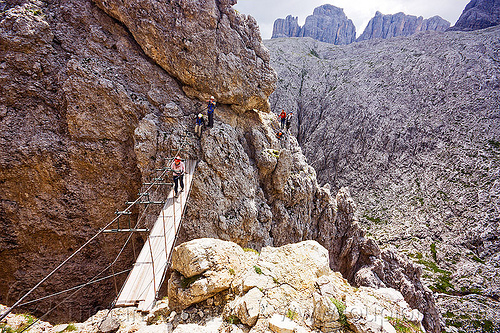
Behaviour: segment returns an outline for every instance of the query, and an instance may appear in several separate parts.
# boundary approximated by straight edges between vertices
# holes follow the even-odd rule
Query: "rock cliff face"
[[[450,23],[438,16],[427,19],[410,15],[406,15],[402,12],[392,15],[384,15],[377,11],[374,17],[369,22],[363,33],[357,40],[358,41],[368,40],[378,38],[382,38],[384,39],[401,36],[409,36],[422,31],[444,31],[450,27]]]
[[[381,244],[394,244],[414,258],[425,270],[427,283],[439,296],[443,314],[463,308],[463,324],[469,332],[480,331],[467,309],[475,308],[481,317],[481,323],[488,326],[488,321],[500,323],[497,313],[500,283],[498,267],[499,245],[498,225],[500,188],[499,183],[500,123],[498,119],[498,104],[500,88],[499,28],[495,27],[472,33],[455,32],[435,33],[395,40],[372,40],[336,48],[310,39],[278,39],[265,42],[272,55],[271,65],[278,71],[278,88],[271,98],[272,109],[294,111],[292,130],[308,159],[317,171],[320,184],[331,184],[333,192],[349,183],[355,201],[359,203],[359,220]],[[449,325],[461,321],[460,317],[448,316]],[[445,293],[464,297],[447,297]]]
[[[237,0],[208,1],[194,2],[145,2],[138,6],[134,0],[95,0],[96,4],[107,13],[124,24],[132,34],[145,53],[172,76],[180,81],[186,94],[190,97],[206,99],[211,95],[215,96],[219,103],[231,105],[236,110],[243,112],[255,108],[264,111],[268,110],[267,98],[274,89],[275,76],[269,65],[269,54],[262,44],[258,25],[254,18],[240,15],[231,7]],[[231,77],[227,77],[230,69]]]
[[[222,103],[231,103],[234,111],[258,106],[267,109],[267,97],[275,83],[275,73],[269,66],[269,57],[261,42],[254,19],[237,15],[228,2],[205,1],[155,8],[155,2],[129,3],[127,9],[117,2],[97,3],[125,22],[113,19],[91,1],[19,1],[4,3],[0,16],[0,213],[0,292],[1,302],[11,304],[100,228],[113,219],[115,210],[123,209],[125,201],[135,199],[143,181],[148,180],[155,166],[161,166],[191,121],[190,115],[199,112],[204,102],[187,96],[217,96]],[[125,238],[120,235],[106,235],[96,240],[92,247],[80,254],[67,268],[39,290],[34,296],[43,295],[86,281],[113,260]],[[53,315],[59,319],[87,317],[113,299],[112,285],[104,283],[86,293],[77,301],[73,300]],[[128,267],[133,260],[132,246],[128,246],[116,267]],[[125,25],[131,18],[131,14],[138,20],[129,28]],[[193,147],[185,157],[196,157],[197,152]],[[169,18],[169,25],[155,22],[161,18]],[[137,234],[135,247],[139,248],[143,241]],[[52,305],[45,302],[39,309],[43,311]],[[207,46],[205,53],[199,49],[202,41]],[[139,35],[138,43],[130,31]],[[181,51],[183,57],[171,56]],[[175,28],[175,21],[183,28]]]
[[[273,28],[272,38],[291,37],[296,37],[300,36],[300,30],[301,28],[298,23],[298,17],[293,17],[289,15],[284,19],[276,19],[274,23]]]
[[[469,31],[487,28],[493,26],[500,24],[500,1],[496,0],[471,0],[469,4],[466,7],[456,23],[450,30],[457,31]]]
[[[343,9],[327,4],[314,9],[313,15],[307,17],[305,23],[300,32],[300,37],[310,37],[320,41],[337,45],[344,45],[349,44],[355,41],[356,33],[355,27],[352,21],[344,14]]]
[[[353,22],[344,14],[343,9],[330,5],[326,4],[314,9],[313,15],[308,16],[303,27],[299,26],[296,18],[289,15],[284,19],[277,19],[274,24],[272,38],[287,37],[310,37],[317,40],[337,45],[345,45],[354,42],[356,37],[356,32]]]
[[[278,141],[273,130],[275,118],[268,110],[267,98],[275,83],[275,75],[253,19],[239,14],[231,8],[232,1],[161,2],[89,1],[64,0],[49,2],[27,0],[5,5],[0,15],[0,90],[0,225],[2,236],[0,243],[0,302],[10,304],[114,217],[114,211],[122,209],[126,200],[135,199],[142,183],[153,178],[155,168],[166,166],[166,158],[172,155],[186,130],[192,130],[194,115],[204,108],[206,96],[212,94],[219,99],[215,126],[204,133],[201,142],[193,139],[182,156],[199,161],[180,238],[186,240],[202,237],[211,237],[234,241],[240,245],[257,249],[270,245],[277,246],[314,238],[328,250],[331,268],[341,272],[351,283],[376,287],[391,287],[399,289],[410,305],[425,314],[423,322],[430,331],[439,332],[440,322],[431,293],[420,282],[421,270],[401,258],[392,250],[381,251],[356,223],[354,204],[347,189],[341,189],[334,198],[327,189],[318,186],[314,169],[306,163],[297,141],[291,136]],[[41,288],[34,296],[42,296],[86,281],[102,271],[115,258],[127,236],[107,235],[101,237],[72,261],[70,266]],[[51,315],[58,321],[85,318],[113,300],[113,283],[102,282],[78,298],[73,298]],[[115,271],[130,267],[134,254],[133,243],[124,248],[124,254],[115,265]],[[148,208],[135,211],[132,219],[148,227],[156,212]],[[43,313],[62,298],[55,298],[29,308],[37,314]],[[145,241],[137,235],[133,237],[137,248]],[[165,191],[151,194],[160,200]]]

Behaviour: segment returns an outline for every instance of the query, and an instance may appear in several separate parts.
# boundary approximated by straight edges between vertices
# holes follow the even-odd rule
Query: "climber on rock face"
[[[284,134],[282,130],[280,130],[276,133],[276,137],[279,139],[281,139],[283,137],[283,133]]]
[[[215,99],[214,101],[214,96],[211,96],[209,100],[207,101],[208,103],[207,109],[208,117],[208,127],[212,128],[213,126],[213,115],[215,110],[216,104]]]
[[[176,156],[171,166],[172,172],[173,173],[174,187],[174,196],[177,197],[178,195],[178,186],[180,182],[181,191],[183,191],[184,187],[183,177],[184,177],[185,170],[185,166],[180,157]]]
[[[196,117],[195,124],[195,132],[198,137],[201,138],[202,133],[202,129],[205,124],[205,121],[202,114],[201,113]]]
[[[283,129],[285,128],[285,123],[287,115],[285,111],[282,109],[281,113],[279,114],[280,122],[280,128]]]

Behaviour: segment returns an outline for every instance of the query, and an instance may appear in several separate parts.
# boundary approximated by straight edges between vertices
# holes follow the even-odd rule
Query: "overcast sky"
[[[368,22],[375,14],[377,10],[384,14],[394,14],[398,12],[403,12],[409,15],[421,16],[427,18],[438,15],[450,22],[453,26],[465,7],[470,0],[238,0],[238,3],[233,7],[241,13],[252,15],[257,21],[260,27],[262,38],[267,39],[271,38],[274,21],[278,18],[285,18],[288,14],[299,18],[299,25],[303,25],[307,16],[311,15],[316,7],[328,3],[343,9],[348,18],[352,20],[356,27],[357,37],[363,32]]]

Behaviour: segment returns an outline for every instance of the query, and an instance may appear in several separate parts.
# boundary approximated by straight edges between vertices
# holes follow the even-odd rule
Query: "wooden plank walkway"
[[[115,306],[119,307],[130,306],[137,306],[140,311],[148,311],[152,309],[155,303],[157,293],[161,286],[168,266],[168,262],[170,255],[181,220],[189,194],[194,171],[196,167],[196,161],[189,160],[185,162],[186,172],[184,179],[184,191],[179,193],[178,198],[173,198],[173,188],[169,194],[167,200],[154,225],[147,240],[144,245],[120,293]]]

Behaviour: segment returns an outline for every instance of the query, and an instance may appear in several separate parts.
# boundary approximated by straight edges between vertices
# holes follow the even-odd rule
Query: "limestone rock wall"
[[[369,22],[363,33],[358,37],[357,41],[369,40],[371,39],[380,38],[384,39],[401,36],[409,36],[422,31],[444,31],[450,27],[450,23],[438,16],[427,19],[410,15],[406,15],[402,12],[392,15],[384,15],[377,11],[374,17]]]
[[[300,37],[310,37],[320,41],[337,45],[344,45],[349,44],[355,41],[356,31],[354,24],[345,14],[341,8],[326,4],[314,9],[313,15],[307,17],[305,23],[300,32]]]
[[[450,30],[457,31],[469,31],[487,28],[493,26],[500,25],[500,1],[496,0],[471,0],[467,5],[459,18],[455,24]]]
[[[170,74],[181,82],[184,90],[188,96],[207,100],[213,94],[219,103],[232,105],[236,110],[243,111],[251,109],[268,110],[267,98],[275,90],[275,74],[269,65],[269,53],[263,46],[256,20],[250,16],[239,15],[231,6],[237,2],[233,0],[215,1],[143,2],[139,5],[133,0],[95,0],[99,7],[125,25],[146,54]]]
[[[233,104],[235,110],[256,107],[266,110],[268,96],[273,88],[275,76],[268,63],[269,55],[260,42],[258,29],[253,19],[237,15],[227,3],[198,2],[158,11],[153,11],[154,2],[130,3],[126,11],[116,3],[112,13],[127,20],[129,11],[156,13],[158,18],[177,15],[187,32],[173,25],[156,24],[150,20],[142,20],[141,29],[162,27],[164,35],[146,35],[148,45],[140,45],[124,24],[109,16],[93,2],[67,0],[48,2],[26,1],[3,3],[0,15],[0,147],[0,262],[0,297],[2,303],[11,304],[60,262],[115,217],[114,211],[125,208],[125,202],[136,198],[142,183],[154,176],[150,171],[162,166],[192,121],[191,115],[196,114],[205,106],[204,97],[213,94],[223,103]],[[42,296],[87,281],[115,258],[127,236],[113,234],[101,237],[33,296]],[[86,318],[114,298],[114,286],[108,279],[77,299],[73,298],[52,314],[58,320]],[[189,58],[149,51],[187,43],[186,33],[191,33],[196,47]],[[116,269],[127,267],[133,262],[133,246],[137,252],[144,240],[136,234],[116,265]],[[200,73],[191,89],[182,73],[170,72],[151,59],[187,62],[173,64],[177,71]],[[62,298],[53,298],[48,302],[30,307],[37,314],[45,311]],[[147,225],[155,220],[155,209],[149,209],[142,224]],[[196,158],[197,151],[192,147],[184,156]],[[203,54],[199,45],[205,38],[208,46]],[[207,22],[193,23],[198,16]],[[142,211],[134,211],[133,222]],[[118,278],[118,286],[124,280],[123,275]],[[202,89],[203,93],[192,93],[196,89]],[[226,88],[217,85],[224,81]],[[202,100],[193,99],[194,94]]]
[[[301,28],[298,23],[298,17],[293,17],[289,15],[284,19],[279,18],[275,20],[273,27],[273,31],[272,38],[289,37],[298,37],[300,33]]]
[[[354,42],[379,38],[385,39],[400,36],[409,36],[418,32],[429,31],[445,31],[450,27],[450,23],[437,15],[428,19],[421,17],[399,13],[392,15],[384,15],[377,11],[375,15],[369,22],[362,34],[356,40],[356,28],[350,19],[344,14],[343,9],[328,4],[315,8],[313,15],[308,16],[303,27],[299,26],[297,17],[293,17],[289,15],[284,19],[278,19],[274,22],[272,38],[289,37],[309,37],[319,41],[337,45],[346,45]]]

